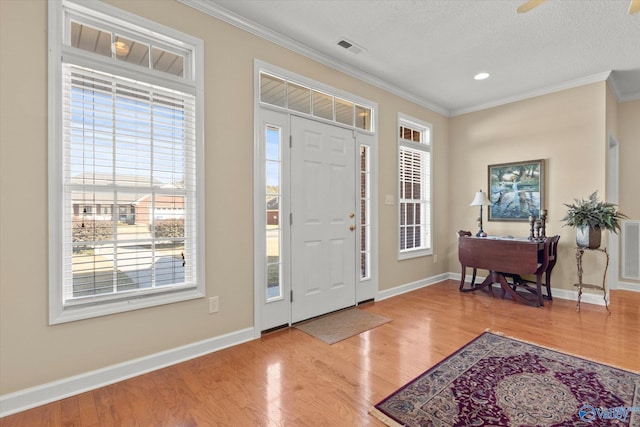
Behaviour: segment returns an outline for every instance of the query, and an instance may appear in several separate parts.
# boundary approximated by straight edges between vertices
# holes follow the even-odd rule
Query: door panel
[[[355,230],[356,220],[352,215],[355,211],[355,144],[352,131],[323,123],[292,116],[291,127],[292,138],[291,161],[291,198],[293,222],[291,226],[291,283],[293,292],[292,313],[292,323],[350,306],[355,304],[356,262]]]

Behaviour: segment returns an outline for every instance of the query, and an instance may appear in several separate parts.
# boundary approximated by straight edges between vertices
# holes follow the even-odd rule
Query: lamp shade
[[[484,192],[481,189],[480,191],[476,193],[474,198],[472,202],[471,201],[470,206],[487,206],[491,205],[491,203],[488,199]]]

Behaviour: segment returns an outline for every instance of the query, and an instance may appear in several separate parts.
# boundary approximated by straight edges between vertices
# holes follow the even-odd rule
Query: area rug
[[[390,319],[362,310],[356,308],[352,308],[330,314],[308,321],[295,325],[294,327],[329,344],[333,344],[340,341],[367,331],[390,321]]]
[[[376,405],[369,412],[389,426],[597,426],[607,425],[640,427],[640,374],[612,367],[489,332],[486,332]]]

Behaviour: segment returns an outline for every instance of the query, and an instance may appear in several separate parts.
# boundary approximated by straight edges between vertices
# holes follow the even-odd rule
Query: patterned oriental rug
[[[369,412],[389,426],[523,426],[640,426],[640,374],[601,364],[492,333],[486,332],[376,405]]]

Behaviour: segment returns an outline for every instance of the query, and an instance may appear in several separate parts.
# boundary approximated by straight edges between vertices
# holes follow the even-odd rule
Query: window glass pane
[[[267,216],[266,220],[267,226],[278,226],[279,228],[280,222],[280,197],[267,196],[267,200],[266,209]],[[268,227],[268,229],[272,229],[274,227]]]
[[[119,60],[149,68],[149,54],[150,48],[148,44],[133,40],[117,35],[115,35],[114,47],[116,58]]]
[[[329,95],[317,91],[313,91],[313,115],[317,117],[323,118],[329,120],[334,120],[333,101],[333,97]]]
[[[162,286],[185,284],[185,267],[192,269],[190,251],[185,251],[185,196],[186,170],[194,171],[195,163],[192,152],[187,150],[194,140],[184,117],[191,112],[192,98],[188,95],[122,80],[114,76],[108,76],[68,65],[65,69],[65,88],[68,98],[65,108],[67,136],[66,165],[66,182],[76,188],[67,188],[70,205],[72,248],[71,270],[73,274],[72,290],[65,291],[66,300],[83,296],[115,293]],[[95,265],[93,278],[89,277],[88,255]]]
[[[335,98],[336,106],[336,121],[340,123],[346,124],[352,126],[354,125],[354,104],[348,101],[337,98]]]
[[[289,82],[288,85],[288,108],[292,110],[308,114],[310,114],[311,106],[311,89],[306,87],[302,86]]]
[[[267,232],[266,249],[267,249],[266,296],[267,300],[274,299],[282,297],[281,270],[280,247],[280,230],[275,226],[268,226]]]
[[[112,56],[111,41],[111,33],[107,32],[85,25],[74,22],[71,22],[71,46],[87,51],[99,54],[100,55],[110,57]]]
[[[361,279],[365,279],[370,277],[370,263],[369,263],[371,247],[370,246],[370,234],[371,228],[369,223],[370,215],[370,177],[369,150],[368,146],[362,145],[360,148],[360,234],[360,241]]]
[[[260,78],[260,101],[266,103],[277,106],[284,107],[286,106],[285,80],[283,80],[267,74],[261,73]]]
[[[355,110],[356,116],[356,122],[355,127],[366,130],[372,130],[371,126],[372,114],[371,109],[357,105]]]
[[[179,55],[153,46],[152,51],[152,65],[153,69],[177,76],[184,77],[184,55]]]
[[[279,184],[280,162],[270,161],[266,161],[266,182],[267,188],[270,188],[269,192],[279,193]]]
[[[271,160],[280,160],[280,146],[281,142],[280,137],[280,129],[273,127],[267,127],[266,132],[266,159]]]
[[[280,158],[281,144],[281,129],[273,126],[265,126],[266,146],[266,159],[265,163],[266,183],[266,194],[265,217],[266,228],[265,232],[266,238],[266,271],[265,296],[267,301],[282,298],[281,269],[281,255],[280,251],[281,239],[280,217],[281,213],[281,191],[280,186],[281,164]]]
[[[280,263],[274,263],[272,264],[267,264],[267,285],[266,296],[267,300],[282,298],[282,288],[280,284]]]

